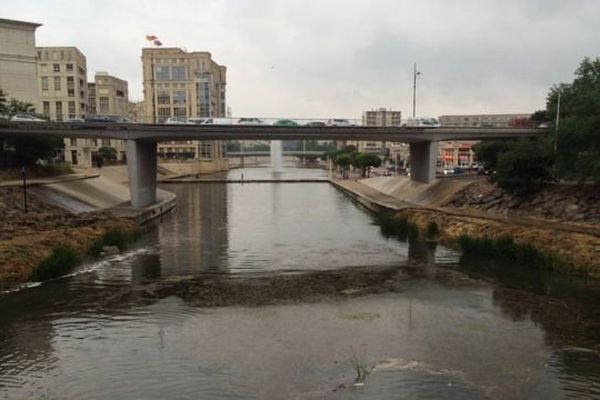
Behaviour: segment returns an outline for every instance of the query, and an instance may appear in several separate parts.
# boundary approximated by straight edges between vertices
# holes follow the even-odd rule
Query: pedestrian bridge
[[[126,140],[126,147],[132,207],[144,207],[156,202],[157,141],[192,140],[324,140],[347,141],[361,140],[376,141],[402,142],[410,144],[411,178],[423,182],[430,182],[435,179],[436,163],[438,154],[437,145],[439,141],[506,139],[541,136],[548,134],[548,129],[498,128],[447,128],[340,126],[287,126],[265,125],[179,125],[119,123],[65,123],[21,122],[5,121],[0,123],[0,137],[46,136],[53,137],[86,138],[109,138]]]

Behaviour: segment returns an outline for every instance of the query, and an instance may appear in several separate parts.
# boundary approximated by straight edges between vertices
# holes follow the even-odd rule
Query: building
[[[96,72],[94,82],[87,82],[88,115],[107,115],[129,117],[128,85],[127,81],[121,79],[110,75],[106,72]],[[110,147],[116,150],[117,160],[122,161],[126,159],[125,141],[113,139],[103,139],[99,141],[94,139],[74,141],[70,139],[65,139],[65,160],[75,165],[86,167],[91,167],[96,156],[100,148],[105,147]],[[72,154],[80,154],[79,157],[73,158]]]
[[[139,123],[144,123],[147,119],[145,116],[145,106],[143,101],[137,101],[131,102],[130,100],[129,105],[129,119],[134,122]]]
[[[401,126],[401,111],[394,111],[391,109],[381,108],[363,112],[362,119],[362,125],[365,126],[381,126],[379,127]],[[360,152],[366,152],[384,155],[388,155],[391,144],[379,141],[355,141],[349,144],[355,145]]]
[[[460,115],[443,115],[438,118],[442,127],[479,128],[500,128],[523,127],[526,121],[529,121],[531,113],[522,113],[518,114],[482,114]],[[472,147],[478,141],[452,141],[450,142],[440,142],[438,145],[439,158],[438,159],[438,168],[462,167],[467,168],[473,167],[475,163]]]
[[[38,63],[38,84],[41,107],[37,110],[52,121],[61,122],[71,119],[84,119],[88,111],[87,70],[86,57],[75,47],[37,47]]]
[[[35,44],[35,31],[42,24],[5,19],[0,19],[0,87],[8,98],[14,98],[21,101],[33,104],[37,109],[40,103],[37,79],[37,54]]]
[[[145,123],[163,123],[170,117],[225,117],[227,111],[226,104],[226,67],[216,63],[209,52],[187,52],[178,48],[143,48],[142,53],[144,104]],[[187,159],[192,158],[198,161],[193,170],[198,173],[208,173],[228,169],[224,143],[217,141],[174,141],[158,144],[158,154],[163,159]]]
[[[444,115],[439,117],[438,119],[442,127],[475,127],[498,128],[507,128],[514,127],[516,123],[520,123],[520,121],[529,119],[532,113],[524,113],[522,114],[483,114],[461,115]]]

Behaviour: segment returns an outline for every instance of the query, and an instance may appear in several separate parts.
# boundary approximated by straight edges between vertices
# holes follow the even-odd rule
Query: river
[[[141,239],[122,254],[85,263],[71,276],[0,296],[0,399],[600,399],[600,282],[530,271],[527,266],[498,266],[494,260],[480,260],[476,265],[460,263],[460,255],[453,250],[424,243],[410,243],[384,237],[370,215],[327,183],[166,184],[163,189],[175,191],[178,208],[149,227]],[[341,281],[348,274],[381,271],[386,290],[363,290],[360,284],[350,284],[334,293],[327,288],[312,293],[304,278],[334,271]],[[232,284],[259,298],[272,279],[287,278],[296,292],[292,297],[272,295],[258,304],[247,304],[228,293]],[[223,294],[215,304],[197,302],[188,289],[192,282],[203,296],[212,290]],[[322,178],[326,174],[319,170],[284,169],[280,177]],[[234,170],[229,173],[236,179],[244,172],[245,179],[273,176],[268,169]]]

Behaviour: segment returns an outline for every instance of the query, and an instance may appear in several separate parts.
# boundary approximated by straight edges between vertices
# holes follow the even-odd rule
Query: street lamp
[[[416,113],[416,85],[417,77],[421,75],[421,73],[417,71],[417,66],[415,62],[414,66],[413,77],[413,110],[412,114],[413,118],[415,117]]]
[[[560,87],[558,88],[557,103],[556,115],[555,130],[555,134],[553,150],[554,155],[553,174],[554,179],[556,179],[556,173],[557,155],[559,128],[560,105],[561,99],[561,95],[562,91]]]

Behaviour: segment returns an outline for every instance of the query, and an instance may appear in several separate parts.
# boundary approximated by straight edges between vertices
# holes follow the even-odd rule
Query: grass
[[[80,262],[79,258],[74,250],[68,247],[58,247],[53,250],[52,255],[47,259],[43,261],[32,271],[31,280],[34,281],[43,281],[59,277],[68,273]]]
[[[373,367],[369,367],[364,357],[358,357],[354,351],[352,357],[350,361],[355,370],[357,376],[354,381],[354,386],[363,386],[366,378],[371,372],[373,369]]]
[[[419,239],[419,230],[417,225],[409,221],[404,217],[399,218],[390,213],[384,212],[375,215],[374,219],[374,223],[379,226],[382,234],[387,238],[395,236],[402,241],[411,240],[411,241]]]
[[[503,236],[497,239],[483,238],[474,238],[468,235],[461,235],[458,239],[458,243],[462,251],[463,258],[467,259],[487,257],[491,257],[512,263],[515,265],[525,265],[542,268],[551,268],[555,266],[557,261],[552,255],[545,254],[530,244],[525,244],[515,243],[513,238],[509,236]]]

